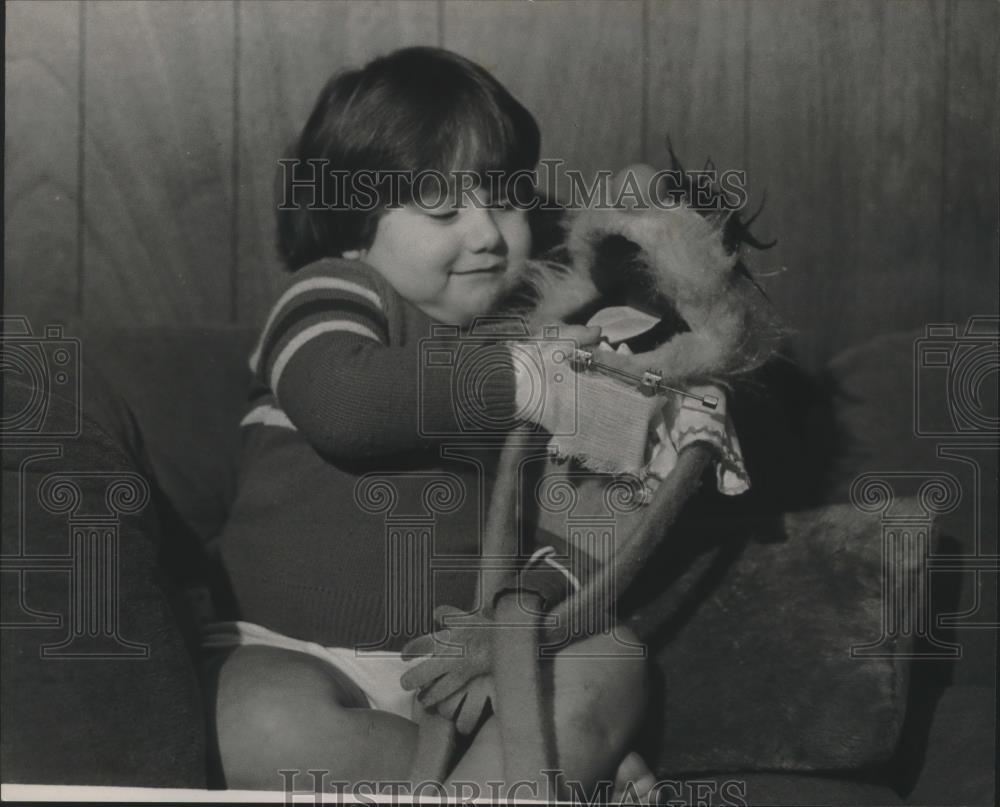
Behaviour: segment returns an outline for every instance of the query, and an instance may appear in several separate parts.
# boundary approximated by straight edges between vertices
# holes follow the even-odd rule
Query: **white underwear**
[[[400,653],[377,651],[358,651],[343,647],[330,647],[289,637],[256,624],[243,621],[212,622],[203,628],[202,647],[208,651],[252,645],[274,647],[307,654],[325,661],[363,692],[371,708],[396,714],[407,719],[413,719],[414,692],[404,690],[399,683],[401,675],[420,659],[409,662],[403,660]]]

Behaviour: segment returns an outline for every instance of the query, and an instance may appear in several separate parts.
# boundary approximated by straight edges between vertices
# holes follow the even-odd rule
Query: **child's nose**
[[[494,218],[493,213],[489,208],[483,207],[469,210],[468,243],[471,251],[492,251],[502,244],[503,236]]]

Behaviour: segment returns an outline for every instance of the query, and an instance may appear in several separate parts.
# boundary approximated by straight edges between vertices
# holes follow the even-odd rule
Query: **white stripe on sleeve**
[[[382,300],[376,292],[359,283],[341,278],[329,277],[316,277],[306,279],[294,284],[283,293],[271,310],[256,347],[250,358],[250,367],[253,372],[257,372],[265,340],[279,313],[290,300],[297,296],[319,289],[342,291],[357,295],[369,301],[381,311],[384,311]]]
[[[296,351],[309,341],[325,333],[336,332],[352,333],[366,337],[379,344],[383,344],[377,333],[365,325],[348,320],[339,320],[317,323],[305,329],[292,338],[279,353],[273,364],[270,377],[270,390],[278,396],[278,385],[282,374],[287,364]]]

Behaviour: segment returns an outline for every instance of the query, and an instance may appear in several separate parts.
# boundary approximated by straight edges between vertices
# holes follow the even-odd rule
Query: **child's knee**
[[[610,748],[623,747],[640,724],[648,697],[649,677],[647,661],[640,653],[638,639],[628,629],[618,628],[613,634],[594,636],[576,645],[557,659],[555,683],[557,704],[561,706],[564,719],[574,730]]]

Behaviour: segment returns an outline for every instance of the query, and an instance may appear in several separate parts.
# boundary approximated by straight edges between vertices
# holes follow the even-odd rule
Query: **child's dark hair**
[[[328,81],[289,156],[294,162],[284,164],[278,176],[278,193],[285,202],[277,212],[278,251],[287,268],[294,271],[314,260],[369,246],[384,205],[405,203],[408,198],[397,198],[397,190],[407,195],[408,187],[397,182],[391,195],[388,183],[376,183],[377,204],[359,209],[318,203],[337,196],[330,170],[350,178],[363,171],[391,172],[451,171],[457,169],[507,174],[534,169],[539,157],[540,137],[536,120],[495,78],[477,64],[449,51],[428,47],[410,47],[377,59],[360,69],[341,73]],[[309,179],[315,166],[315,186],[303,190],[303,178]],[[305,161],[322,161],[309,167]]]

